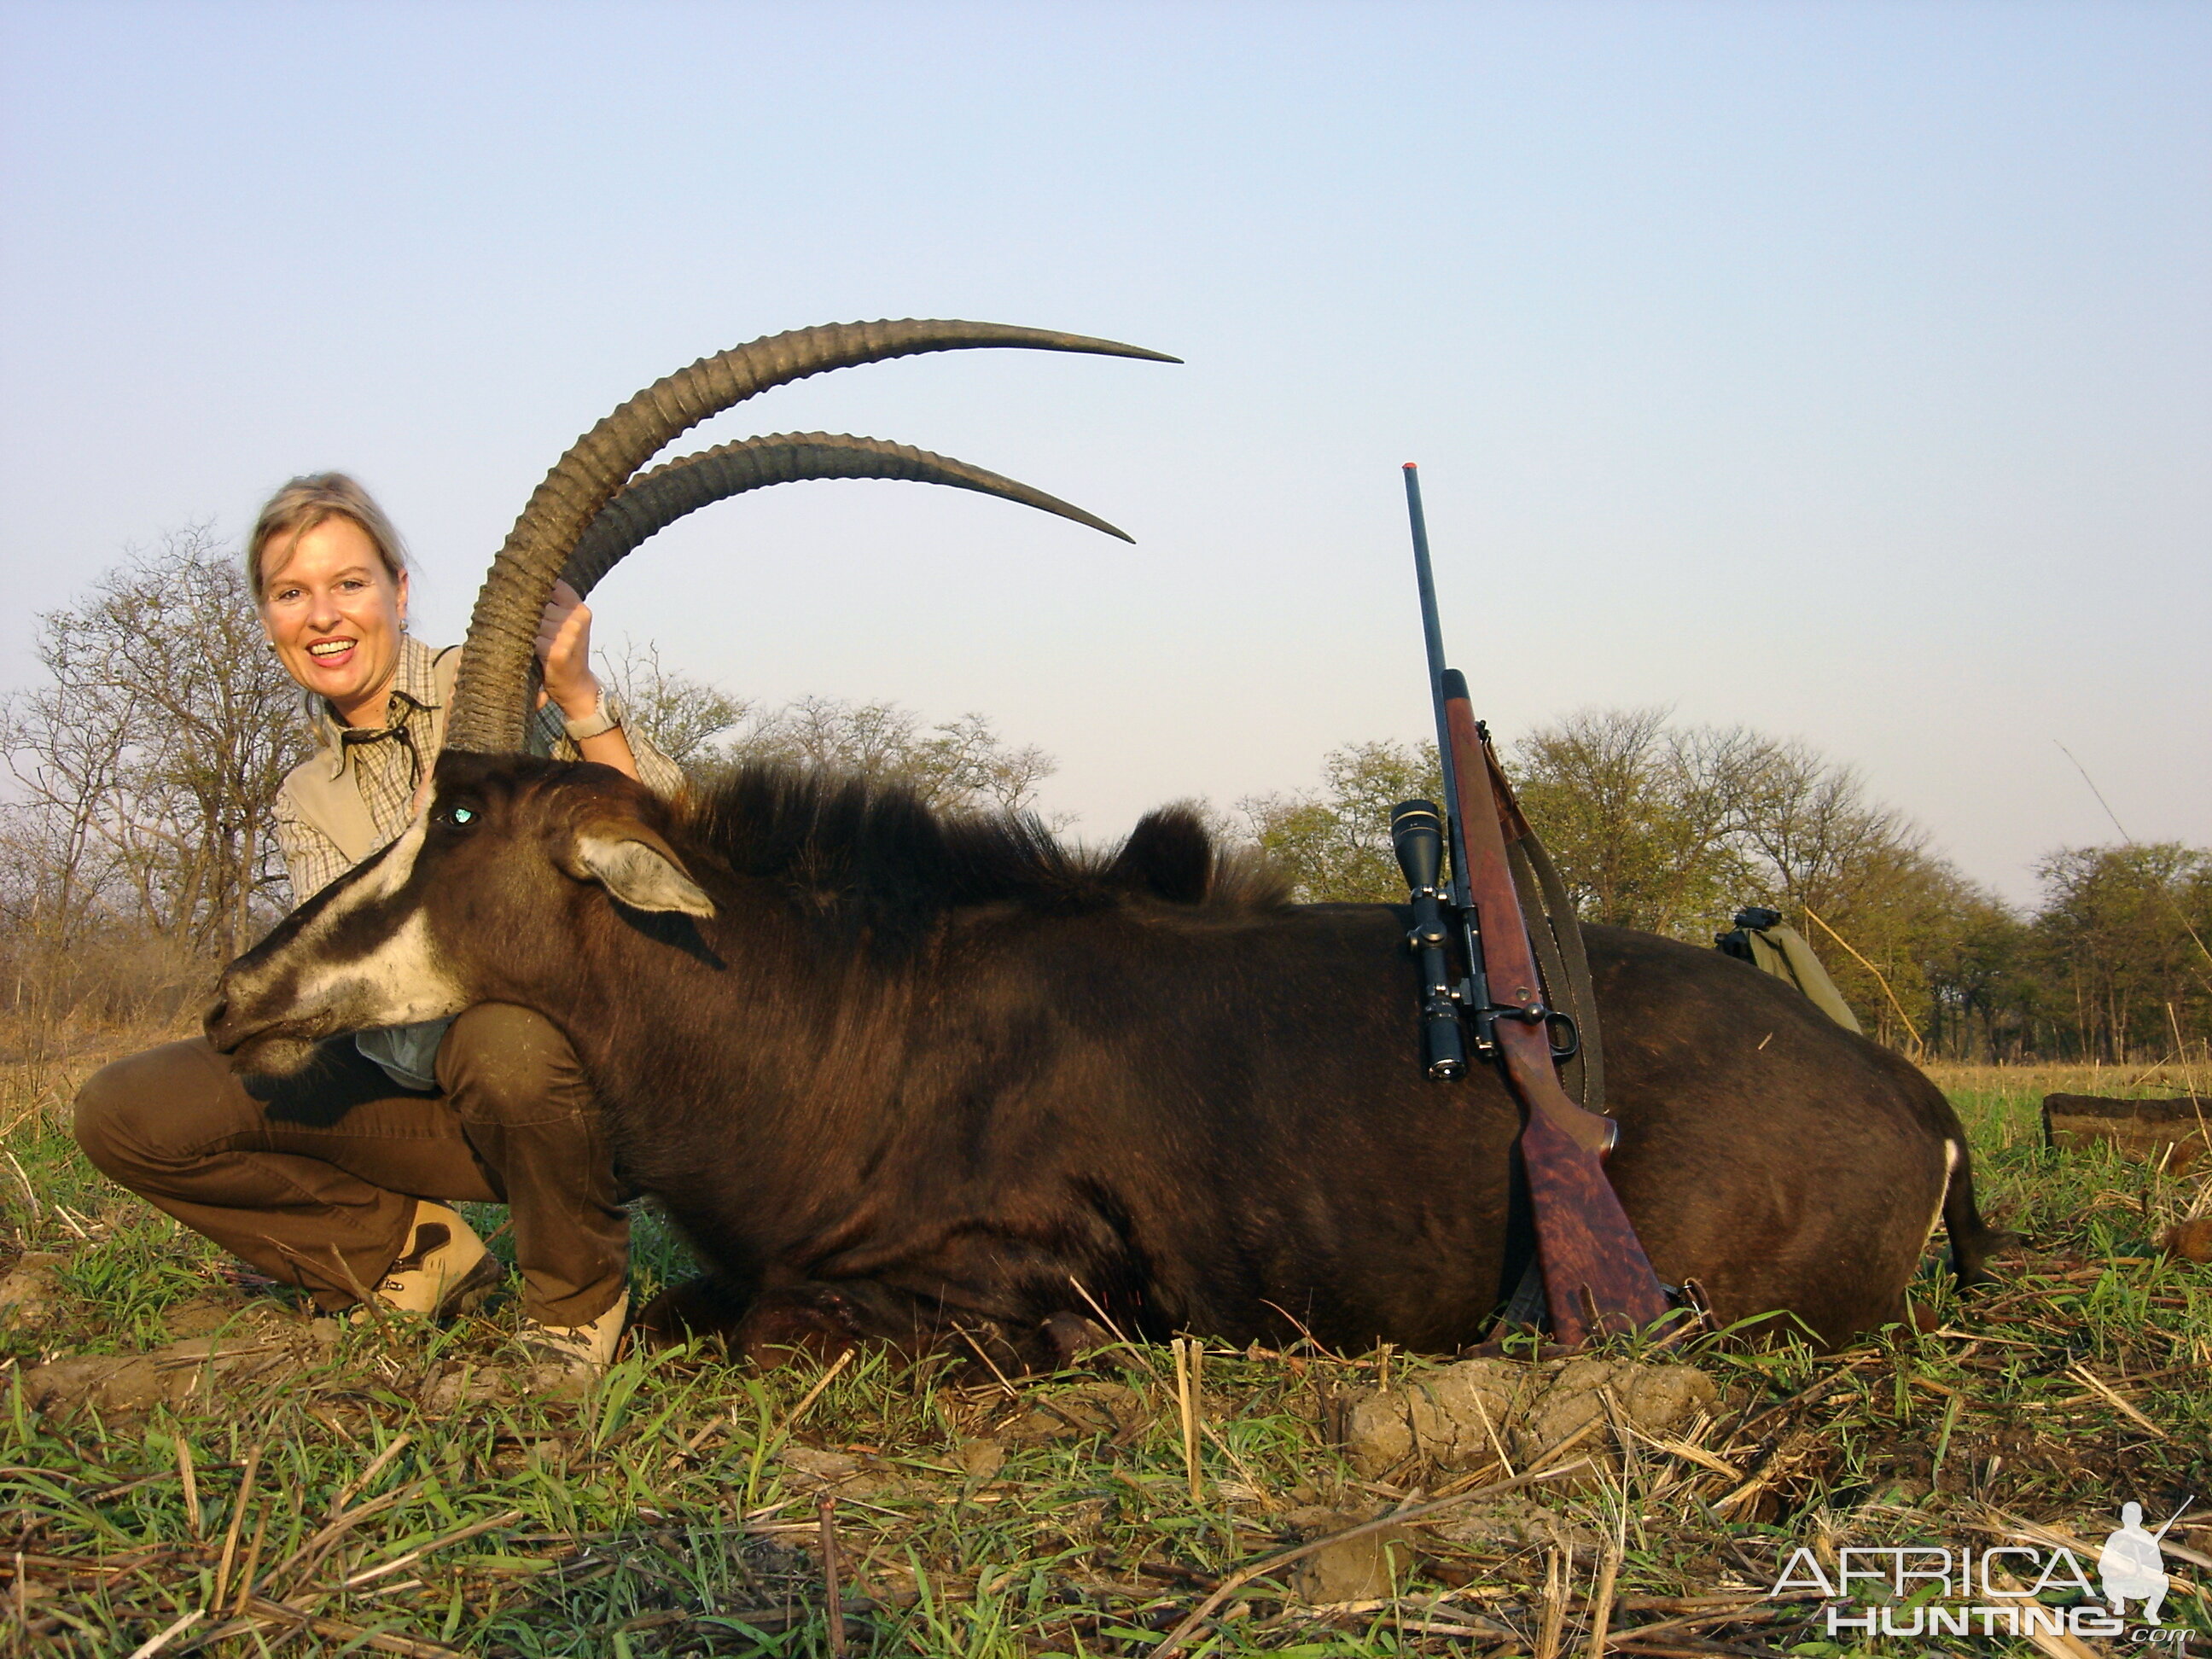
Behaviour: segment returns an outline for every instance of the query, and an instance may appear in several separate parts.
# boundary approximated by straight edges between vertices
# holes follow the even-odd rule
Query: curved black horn
[[[638,392],[576,441],[538,487],[494,562],[471,615],[446,742],[457,749],[505,753],[522,748],[527,684],[538,618],[558,574],[586,528],[636,470],[678,434],[763,390],[829,370],[909,355],[957,349],[1004,347],[1069,351],[1176,362],[1164,354],[1093,337],[1009,325],[959,321],[907,319],[818,326],[764,337],[696,362]]]
[[[585,595],[636,546],[681,517],[732,495],[777,483],[812,479],[872,478],[925,482],[971,489],[1050,512],[1127,541],[1133,539],[1116,526],[1050,495],[963,461],[886,441],[841,434],[775,434],[729,443],[663,465],[634,478],[602,508],[570,555],[561,577]]]

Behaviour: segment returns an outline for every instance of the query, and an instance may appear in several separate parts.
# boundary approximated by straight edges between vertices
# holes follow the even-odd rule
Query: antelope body
[[[920,1349],[962,1327],[1002,1364],[1054,1365],[1095,1310],[1129,1333],[1280,1341],[1302,1328],[1334,1345],[1449,1351],[1476,1340],[1521,1267],[1509,1229],[1517,1108],[1487,1071],[1448,1084],[1424,1077],[1413,1031],[1416,975],[1394,906],[1288,906],[1247,880],[1217,875],[1201,830],[1173,813],[1149,817],[1115,859],[1082,859],[1018,820],[943,821],[903,794],[774,770],[744,775],[686,810],[672,810],[605,768],[454,754],[441,761],[434,805],[409,836],[325,891],[228,971],[209,1035],[249,1066],[282,1066],[323,1036],[500,1001],[531,1007],[566,1029],[593,1082],[618,1167],[660,1202],[715,1270],[715,1300],[752,1349],[879,1339]],[[1832,1342],[1901,1315],[1904,1288],[1941,1210],[1962,1273],[1978,1273],[1983,1242],[1957,1125],[1941,1094],[1906,1063],[1827,1021],[1803,996],[1722,955],[1617,929],[1588,935],[1620,1140],[1609,1170],[1659,1274],[1697,1280],[1723,1320],[1783,1311]]]

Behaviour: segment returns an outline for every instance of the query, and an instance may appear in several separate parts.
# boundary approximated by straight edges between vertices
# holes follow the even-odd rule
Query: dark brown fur
[[[1518,1270],[1507,1227],[1517,1109],[1490,1072],[1443,1084],[1422,1075],[1405,912],[1391,906],[1291,906],[1264,877],[1224,870],[1188,814],[1151,817],[1110,859],[1070,852],[1029,820],[939,818],[904,793],[775,769],[746,773],[683,814],[601,768],[448,754],[438,767],[439,810],[465,800],[479,815],[467,830],[436,827],[388,916],[349,922],[356,945],[419,907],[472,998],[532,1006],[567,1029],[593,1078],[627,1178],[659,1199],[714,1269],[675,1314],[733,1319],[749,1347],[981,1345],[1000,1365],[1058,1364],[1096,1316],[1146,1338],[1183,1329],[1279,1343],[1303,1328],[1330,1345],[1450,1351],[1476,1340]],[[1940,1203],[1961,1278],[1978,1279],[1991,1237],[1975,1212],[1963,1133],[1941,1092],[1899,1057],[1831,1024],[1796,991],[1717,952],[1617,929],[1590,928],[1588,944],[1607,1036],[1610,1104],[1622,1127],[1610,1174],[1662,1279],[1698,1281],[1723,1322],[1780,1312],[1833,1343],[1895,1317]],[[715,902],[712,918],[632,910],[563,864],[583,828],[627,825],[662,842]],[[210,1033],[249,1055],[274,1035],[312,1035],[285,990],[311,904],[233,968]],[[1962,1159],[1947,1192],[1946,1142]]]

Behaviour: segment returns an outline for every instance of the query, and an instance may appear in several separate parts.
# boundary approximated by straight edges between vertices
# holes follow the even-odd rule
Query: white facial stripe
[[[335,898],[285,947],[284,956],[290,958],[295,951],[312,955],[353,915],[395,894],[411,875],[413,866],[427,836],[428,811],[420,813],[373,868]]]
[[[406,884],[427,836],[428,812],[419,815],[376,863],[329,902],[296,936],[237,989],[250,1001],[257,987],[280,985],[295,969],[301,977],[284,990],[284,1003],[295,1017],[332,1017],[353,1027],[416,1023],[459,1012],[468,1002],[440,965],[430,939],[427,920],[419,911],[405,919],[384,942],[364,955],[336,945],[337,937],[349,920],[392,898]]]
[[[387,896],[403,886],[410,877],[427,836],[428,816],[427,809],[417,812],[412,822],[372,872],[353,890],[366,902]]]
[[[467,1006],[466,996],[444,969],[430,939],[427,919],[417,912],[369,956],[317,969],[304,977],[293,996],[293,1006],[301,1011],[335,1011],[350,1024],[364,1027],[408,1024],[457,1014]]]

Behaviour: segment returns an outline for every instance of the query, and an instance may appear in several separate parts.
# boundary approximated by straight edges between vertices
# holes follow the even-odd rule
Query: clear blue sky
[[[1422,462],[1450,646],[1504,736],[1585,704],[1672,704],[1680,717],[1798,734],[1862,769],[1972,875],[2023,897],[2039,854],[2113,836],[2057,744],[2080,756],[2136,836],[2211,842],[2212,8],[2203,4],[837,5],[31,5],[0,3],[0,552],[17,600],[0,626],[0,685],[26,680],[32,623],[132,544],[198,519],[238,534],[266,491],[301,470],[350,469],[386,500],[423,565],[422,632],[457,635],[485,562],[538,476],[574,435],[635,388],[698,355],[789,325],[885,315],[954,316],[1069,327],[1179,353],[1188,367],[981,352],[862,368],[767,395],[684,443],[815,426],[904,440],[1014,474],[1126,526],[1136,548],[963,493],[892,484],[798,485],[714,509],[657,541],[602,589],[601,623],[749,696],[892,697],[937,719],[975,708],[1062,760],[1046,799],[1104,838],[1157,800],[1302,786],[1335,744],[1427,730],[1397,463]]]

